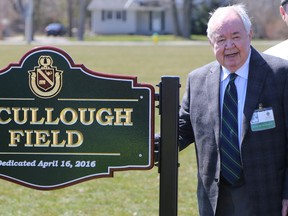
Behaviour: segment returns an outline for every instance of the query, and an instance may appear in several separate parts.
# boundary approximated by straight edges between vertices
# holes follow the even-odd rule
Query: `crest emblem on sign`
[[[38,97],[46,99],[51,98],[57,95],[60,91],[62,87],[62,75],[63,71],[57,69],[57,67],[53,66],[53,61],[51,57],[52,56],[40,56],[38,60],[38,66],[33,68],[35,69],[33,70],[28,71],[29,75],[29,83],[31,91]]]

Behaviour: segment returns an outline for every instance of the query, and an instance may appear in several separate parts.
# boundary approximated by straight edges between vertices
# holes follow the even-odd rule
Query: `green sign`
[[[105,74],[92,71],[81,64],[75,64],[69,55],[62,50],[52,47],[40,47],[30,51],[22,57],[19,63],[10,65],[0,71],[0,178],[8,180],[32,188],[43,190],[49,190],[68,186],[88,179],[106,176],[112,176],[114,171],[120,170],[143,169],[151,169],[153,165],[154,105],[154,89],[151,85],[137,83],[137,78],[133,77]]]

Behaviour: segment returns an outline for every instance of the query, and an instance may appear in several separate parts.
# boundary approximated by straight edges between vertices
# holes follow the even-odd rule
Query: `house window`
[[[110,11],[102,10],[101,13],[101,19],[102,21],[115,19],[117,20],[121,20],[125,22],[126,20],[126,11]]]
[[[116,11],[116,19],[120,20],[121,18],[122,20],[122,11]]]
[[[106,11],[106,17],[109,21],[110,20],[113,18],[113,12],[111,11]]]
[[[126,21],[126,11],[116,11],[116,19],[119,20]]]
[[[111,20],[113,18],[113,14],[112,11],[108,11],[102,10],[101,13],[101,17],[102,21],[109,20]]]

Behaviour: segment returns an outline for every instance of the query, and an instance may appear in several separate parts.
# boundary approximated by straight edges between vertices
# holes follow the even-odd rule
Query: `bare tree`
[[[68,36],[71,37],[73,36],[72,32],[73,16],[72,1],[74,0],[69,0],[65,1],[67,2],[67,7],[68,27],[67,25]]]
[[[179,23],[178,12],[176,4],[176,1],[175,0],[171,0],[172,12],[173,19],[174,33],[175,36],[181,36],[181,33]]]
[[[191,33],[191,21],[192,5],[192,0],[183,0],[183,26],[182,37],[187,38],[185,39],[190,39]]]
[[[83,41],[84,39],[85,24],[86,10],[87,4],[86,0],[79,0],[80,2],[80,7],[79,5],[80,11],[80,12],[78,24],[78,39],[79,41]]]
[[[33,39],[33,17],[34,5],[34,1],[32,0],[15,0],[12,2],[14,10],[21,15],[21,19],[24,24],[25,27],[24,32],[25,38],[29,44]]]
[[[22,0],[16,0],[12,1],[12,2],[14,10],[20,14],[22,17],[24,21],[25,15],[25,11],[24,4]]]
[[[34,0],[28,0],[25,9],[25,38],[27,42],[27,43],[31,43],[33,39],[33,18],[34,4]]]

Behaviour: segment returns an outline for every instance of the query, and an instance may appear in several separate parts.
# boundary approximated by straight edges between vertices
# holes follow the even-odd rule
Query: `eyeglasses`
[[[281,4],[283,7],[287,2],[288,4],[288,0],[284,0]]]

